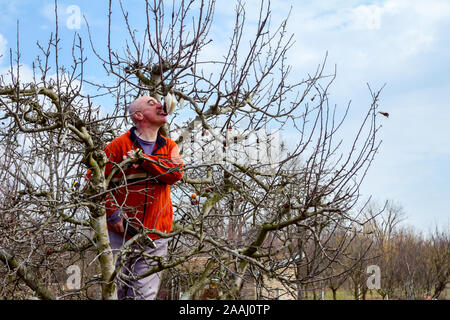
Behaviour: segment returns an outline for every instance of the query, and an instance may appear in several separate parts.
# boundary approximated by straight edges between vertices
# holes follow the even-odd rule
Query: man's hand
[[[138,150],[132,150],[128,151],[126,157],[124,154],[123,159],[124,160],[130,159],[134,160],[138,160],[142,155],[142,150],[140,149]],[[136,164],[132,164],[133,169],[134,168],[137,168],[139,165],[135,163]]]
[[[118,233],[124,233],[123,220],[123,218],[116,223],[117,224],[111,225],[111,227],[112,231]],[[128,218],[126,214],[125,213],[124,218]]]

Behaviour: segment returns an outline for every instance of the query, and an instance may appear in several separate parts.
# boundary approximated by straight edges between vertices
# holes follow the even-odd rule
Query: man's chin
[[[168,120],[166,116],[161,116],[160,119],[158,119],[162,126],[163,125],[166,123],[168,123]]]
[[[159,126],[160,127],[167,123],[168,123],[168,122],[167,118],[163,117],[158,117],[157,119],[153,119],[153,120],[148,123],[150,123],[155,126]]]

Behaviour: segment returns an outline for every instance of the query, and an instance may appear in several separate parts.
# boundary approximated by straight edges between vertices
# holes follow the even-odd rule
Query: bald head
[[[137,126],[142,125],[142,122],[152,123],[161,125],[168,121],[166,118],[167,114],[164,109],[162,105],[154,98],[149,96],[143,96],[138,98],[129,105],[128,113],[133,123]]]
[[[147,101],[152,98],[148,96],[143,96],[138,98],[129,105],[129,109],[128,112],[129,116],[134,123],[135,123],[135,120],[133,116],[135,113],[141,111],[141,107],[144,101]]]

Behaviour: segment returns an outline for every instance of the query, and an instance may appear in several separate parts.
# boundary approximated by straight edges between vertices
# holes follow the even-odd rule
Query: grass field
[[[354,296],[352,291],[344,289],[338,289],[336,296],[337,300],[354,300]],[[369,290],[366,295],[366,300],[380,300],[383,298],[374,290]],[[450,298],[450,286],[448,286],[445,291],[441,294],[440,299],[447,300]],[[333,300],[333,296],[332,291],[328,289],[329,290],[325,290],[324,299],[327,300]],[[312,292],[308,292],[306,299],[309,300],[315,299]],[[316,290],[316,295],[317,299],[321,298],[320,290]]]

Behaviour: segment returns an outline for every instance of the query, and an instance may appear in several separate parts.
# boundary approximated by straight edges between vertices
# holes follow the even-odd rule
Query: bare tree
[[[16,283],[24,283],[41,298],[72,297],[91,298],[90,289],[101,287],[102,299],[117,299],[115,280],[127,280],[120,270],[121,263],[133,252],[131,244],[138,242],[142,234],[132,238],[116,257],[109,244],[104,204],[114,175],[137,160],[129,157],[115,164],[111,174],[104,176],[107,161],[103,147],[127,127],[126,113],[128,103],[140,95],[149,94],[157,98],[174,97],[179,105],[164,133],[177,141],[185,161],[185,178],[172,188],[175,220],[173,231],[167,235],[154,230],[144,230],[172,239],[168,256],[145,274],[166,270],[164,286],[173,288],[182,298],[194,298],[213,286],[223,299],[241,298],[241,289],[247,285],[267,287],[268,278],[278,281],[289,295],[297,297],[299,285],[323,282],[331,277],[325,272],[342,257],[341,252],[348,247],[351,236],[342,237],[340,242],[331,241],[338,230],[347,232],[351,224],[365,223],[356,207],[360,200],[359,188],[378,148],[376,119],[380,91],[372,91],[364,118],[351,140],[339,134],[351,104],[341,109],[330,102],[329,89],[337,75],[325,73],[326,60],[302,80],[287,63],[286,53],[293,46],[293,37],[287,33],[286,19],[272,26],[270,1],[262,1],[257,24],[248,25],[244,3],[236,2],[235,23],[226,51],[211,57],[204,54],[206,48],[215,48],[209,34],[214,16],[215,0],[175,2],[146,1],[142,6],[146,19],[143,37],[138,37],[124,3],[110,1],[106,12],[108,19],[107,55],[102,55],[91,31],[90,45],[105,73],[116,80],[115,84],[95,83],[86,80],[84,66],[86,59],[83,39],[76,34],[72,46],[73,63],[64,67],[60,61],[58,23],[46,46],[38,44],[39,54],[33,64],[33,81],[27,82],[21,78],[20,46],[12,57],[9,76],[2,78],[0,92],[1,142],[3,149],[1,160],[4,182],[1,191],[3,215],[1,223],[0,257],[5,267],[2,271],[12,281],[4,284],[4,295]],[[42,274],[61,271],[75,260],[84,267],[94,268],[82,280],[81,288],[68,292],[58,280],[46,281]],[[128,40],[125,45],[115,49],[111,27],[119,21],[128,32]],[[110,112],[95,102],[106,96],[115,103]],[[288,148],[283,134],[289,132],[296,144]],[[60,267],[51,261],[66,261]],[[343,273],[356,264],[344,266]],[[63,260],[71,252],[73,260]],[[191,268],[200,261],[201,267]],[[89,169],[89,180],[84,178]]]
[[[381,288],[377,290],[383,299],[422,299],[426,297],[436,299],[440,296],[448,282],[448,246],[446,241],[449,231],[436,229],[427,236],[411,227],[404,226],[400,223],[404,220],[405,214],[404,209],[399,203],[389,200],[382,206],[374,202],[367,206],[366,214],[369,221],[366,226],[371,233],[374,244],[371,250],[373,257],[372,262],[379,266],[381,271]]]
[[[374,244],[373,248],[375,261],[382,271],[381,283],[382,287],[376,290],[384,300],[394,296],[394,291],[397,286],[397,278],[398,271],[395,265],[395,260],[396,250],[394,247],[394,240],[401,223],[405,218],[405,213],[402,206],[392,200],[387,200],[383,205],[371,200],[366,209],[365,214],[368,220],[367,227],[370,231],[373,239]]]
[[[441,230],[436,226],[428,241],[430,244],[430,265],[429,272],[431,275],[431,285],[435,287],[432,296],[433,299],[439,299],[447,287],[450,281],[450,234],[448,226],[445,230]],[[431,292],[430,289],[427,293]]]

